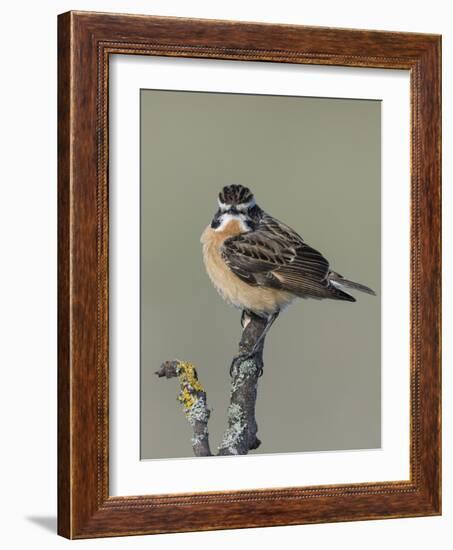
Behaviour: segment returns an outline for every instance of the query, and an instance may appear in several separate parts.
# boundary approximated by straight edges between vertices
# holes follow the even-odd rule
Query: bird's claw
[[[229,371],[230,377],[233,377],[233,372],[236,365],[241,363],[249,359],[255,358],[256,354],[256,350],[251,352],[242,354],[238,354],[238,355],[234,357],[231,363]],[[259,362],[255,360],[258,370],[258,377],[261,377],[263,373],[263,367]]]
[[[237,364],[239,364],[249,358],[247,354],[240,354],[236,356],[232,360],[229,371],[230,377],[233,377],[233,372],[236,365]]]

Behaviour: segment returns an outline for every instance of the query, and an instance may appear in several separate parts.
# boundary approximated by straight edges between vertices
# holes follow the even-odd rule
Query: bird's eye
[[[215,214],[212,220],[211,224],[211,228],[215,229],[220,226],[221,221],[222,211],[219,209]]]

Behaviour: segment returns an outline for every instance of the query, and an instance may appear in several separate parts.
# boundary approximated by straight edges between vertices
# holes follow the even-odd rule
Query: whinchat
[[[243,316],[250,312],[267,319],[267,324],[260,338],[260,342],[280,312],[296,298],[332,299],[353,302],[357,301],[344,289],[352,289],[375,295],[374,291],[366,286],[349,280],[331,269],[328,261],[322,254],[304,242],[301,236],[288,226],[271,216],[260,208],[249,188],[239,185],[231,185],[223,188],[218,197],[218,208],[211,222],[202,234],[203,254],[204,263],[209,277],[220,294],[225,300],[243,311]],[[258,341],[252,353],[257,351]]]

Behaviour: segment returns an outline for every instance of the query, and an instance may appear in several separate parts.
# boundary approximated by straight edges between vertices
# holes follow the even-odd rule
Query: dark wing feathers
[[[229,238],[224,243],[221,250],[223,258],[232,271],[240,278],[250,285],[274,288],[285,290],[301,297],[322,298],[331,298],[343,300],[355,301],[353,297],[332,285],[329,279],[330,268],[328,262],[321,253],[306,244],[296,232],[284,224],[265,214],[254,231]]]

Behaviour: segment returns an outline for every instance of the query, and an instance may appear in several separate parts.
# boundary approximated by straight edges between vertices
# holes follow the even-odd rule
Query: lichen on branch
[[[266,320],[251,313],[244,326],[239,347],[240,356],[246,356],[254,347],[255,343],[259,342],[259,347],[255,354],[251,357],[234,362],[230,390],[230,403],[227,414],[227,426],[218,450],[218,455],[245,455],[251,450],[256,449],[261,443],[256,434],[258,430],[255,415],[258,381],[263,369],[263,361],[262,357],[264,341],[259,339],[266,325]],[[207,403],[206,393],[198,378],[197,371],[191,363],[177,360],[164,362],[156,373],[159,377],[178,378],[180,389],[178,396],[186,417],[193,430],[192,441],[194,456],[212,456],[209,444],[208,424],[210,413]]]
[[[200,398],[200,395],[205,393],[203,388],[199,381],[195,367],[190,362],[179,362],[176,373],[177,372],[181,388],[180,394],[178,395],[178,399],[183,406],[187,416]]]
[[[173,378],[177,376],[180,384],[180,391],[177,398],[183,408],[186,417],[193,430],[192,441],[192,445],[195,456],[209,456],[212,454],[209,446],[209,440],[208,423],[210,415],[210,411],[207,405],[206,394],[203,387],[199,381],[195,367],[191,363],[182,361],[165,361],[156,373],[160,377]]]

